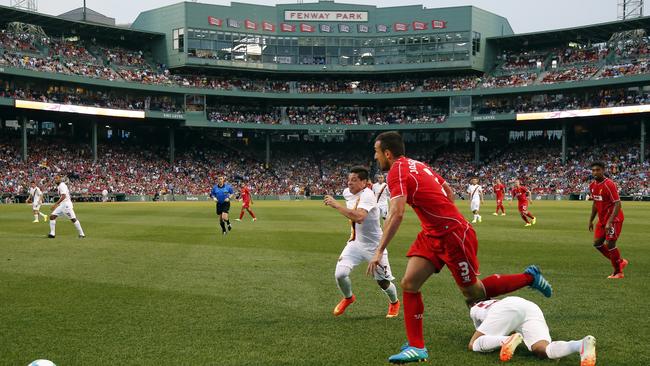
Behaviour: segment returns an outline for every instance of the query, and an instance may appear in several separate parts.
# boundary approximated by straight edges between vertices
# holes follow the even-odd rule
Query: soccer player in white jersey
[[[40,212],[40,206],[41,208],[43,194],[39,187],[37,186],[35,181],[32,181],[29,190],[29,196],[26,203],[31,203],[34,216],[33,223],[39,223],[39,216],[43,218],[43,222],[47,221],[47,215]]]
[[[477,352],[490,352],[500,348],[500,361],[510,361],[518,345],[523,341],[529,350],[541,359],[558,359],[579,352],[581,360],[580,366],[594,366],[596,362],[596,341],[594,337],[589,335],[580,340],[564,341],[552,341],[544,316],[540,308],[534,303],[520,297],[510,296],[500,300],[492,299],[479,302],[472,306],[470,310],[470,316],[475,326],[476,330],[469,343],[469,350]]]
[[[381,218],[384,220],[386,219],[388,212],[388,205],[390,198],[390,194],[387,183],[385,181],[385,177],[381,174],[377,174],[377,182],[373,184],[372,189],[377,201],[377,205],[379,209]]]
[[[483,188],[478,184],[478,178],[472,178],[467,188],[468,198],[470,202],[470,208],[473,214],[473,219],[472,223],[482,222],[482,218],[479,213],[480,209],[480,205],[484,202]]]
[[[368,182],[368,170],[363,167],[352,167],[348,176],[348,185],[343,194],[347,205],[342,205],[331,196],[327,195],[324,200],[325,205],[334,208],[341,214],[349,219],[351,227],[351,235],[339,258],[335,272],[335,276],[338,287],[344,297],[336,306],[333,313],[336,317],[343,314],[348,306],[355,302],[356,298],[352,291],[350,276],[351,270],[363,262],[368,262],[375,255],[382,233],[379,210],[375,196],[367,186]],[[400,305],[389,262],[387,251],[384,251],[380,264],[374,272],[374,278],[380,287],[388,297],[389,303],[387,318],[398,317]]]
[[[58,216],[64,215],[71,220],[78,232],[79,238],[85,238],[85,235],[80,223],[77,219],[74,210],[68,187],[62,180],[61,176],[56,175],[55,179],[59,196],[58,200],[52,207],[52,212],[50,216],[50,232],[48,235],[49,238],[55,238],[56,220]]]

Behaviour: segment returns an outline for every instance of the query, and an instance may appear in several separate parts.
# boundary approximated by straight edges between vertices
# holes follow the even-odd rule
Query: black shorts
[[[216,205],[216,211],[217,215],[221,215],[223,213],[229,213],[230,207],[230,202],[225,202],[219,203],[219,201]]]

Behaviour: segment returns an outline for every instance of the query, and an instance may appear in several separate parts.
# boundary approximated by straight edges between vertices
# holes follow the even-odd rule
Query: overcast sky
[[[428,8],[467,5],[473,5],[506,17],[516,33],[521,33],[552,29],[564,28],[616,20],[618,0],[464,0],[391,0],[371,1],[365,0],[349,1],[337,0],[335,2],[374,5],[379,7],[405,5],[423,5]],[[92,9],[108,16],[116,18],[118,24],[131,23],[140,12],[162,6],[180,2],[179,0],[87,0],[87,6]],[[40,0],[38,11],[48,14],[57,15],[83,5],[83,0]],[[242,2],[269,5],[281,3],[293,3],[289,1],[262,0],[241,1]],[[204,0],[198,2],[227,5],[230,1],[216,0]],[[0,0],[2,5],[9,5],[10,0]]]

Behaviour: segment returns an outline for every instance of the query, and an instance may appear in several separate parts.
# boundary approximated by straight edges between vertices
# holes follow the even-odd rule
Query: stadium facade
[[[10,35],[21,24],[62,42],[57,47],[33,40],[30,46],[12,50],[9,42],[3,43],[0,77],[6,93],[0,99],[3,130],[15,119],[23,135],[23,155],[28,155],[28,135],[48,128],[88,130],[95,155],[97,143],[108,131],[137,129],[142,126],[169,135],[170,159],[174,158],[174,135],[179,129],[216,129],[233,138],[266,139],[267,160],[269,141],[278,136],[297,135],[304,138],[354,138],[355,134],[372,134],[382,130],[402,130],[411,140],[445,142],[464,140],[474,142],[476,162],[480,161],[482,141],[506,143],[514,131],[558,131],[565,160],[568,139],[618,134],[638,137],[641,159],[646,159],[645,124],[650,107],[642,97],[650,83],[650,67],[646,67],[644,53],[625,54],[627,44],[643,44],[650,17],[537,33],[515,34],[506,18],[471,6],[430,9],[420,6],[379,7],[321,1],[314,3],[267,6],[239,3],[224,6],[185,2],[142,12],[129,28],[75,21],[0,6],[3,29]],[[294,122],[291,110],[316,108],[339,108],[355,116],[352,121]],[[276,113],[271,122],[241,118],[236,123],[218,118],[227,110],[251,109]],[[79,65],[57,50],[70,48],[69,44],[78,44],[94,55],[99,66]],[[620,93],[633,93],[630,103],[592,103],[589,107],[556,101],[570,99],[588,101]],[[418,110],[418,123],[398,122],[383,117],[392,110]],[[122,98],[145,101],[128,108],[97,107],[98,96],[111,100]],[[115,62],[112,58],[117,49],[141,54],[145,63]],[[36,100],[7,91],[39,90],[46,97]],[[82,95],[71,101],[47,98],[48,93],[60,95],[68,92]],[[164,104],[166,108],[153,108],[152,104]],[[582,55],[572,61],[568,55]]]

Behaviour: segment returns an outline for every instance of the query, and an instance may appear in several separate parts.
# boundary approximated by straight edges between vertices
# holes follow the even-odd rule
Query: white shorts
[[[388,214],[388,210],[389,210],[387,205],[382,205],[378,206],[380,213],[381,217],[384,219],[386,218]]]
[[[41,206],[41,204],[39,203],[32,203],[32,209],[35,211],[39,211]]]
[[[375,256],[375,249],[357,241],[349,241],[341,253],[338,261],[338,265],[346,266],[352,269],[364,262],[368,262]],[[377,280],[387,280],[391,281],[394,280],[388,259],[388,252],[385,250],[379,267],[375,270],[374,279]]]
[[[515,332],[520,332],[528,349],[531,350],[532,345],[540,341],[544,341],[551,342],[550,333],[543,314],[540,308],[535,304],[522,298],[514,297],[507,297],[492,305],[487,317],[476,330],[486,335],[505,336],[509,335]]]
[[[480,208],[480,200],[472,200],[470,205],[471,211],[478,211]]]
[[[76,219],[76,217],[72,204],[68,203],[63,203],[65,204],[60,204],[52,213],[52,215],[54,215],[58,217],[63,216],[65,216],[70,219]]]

